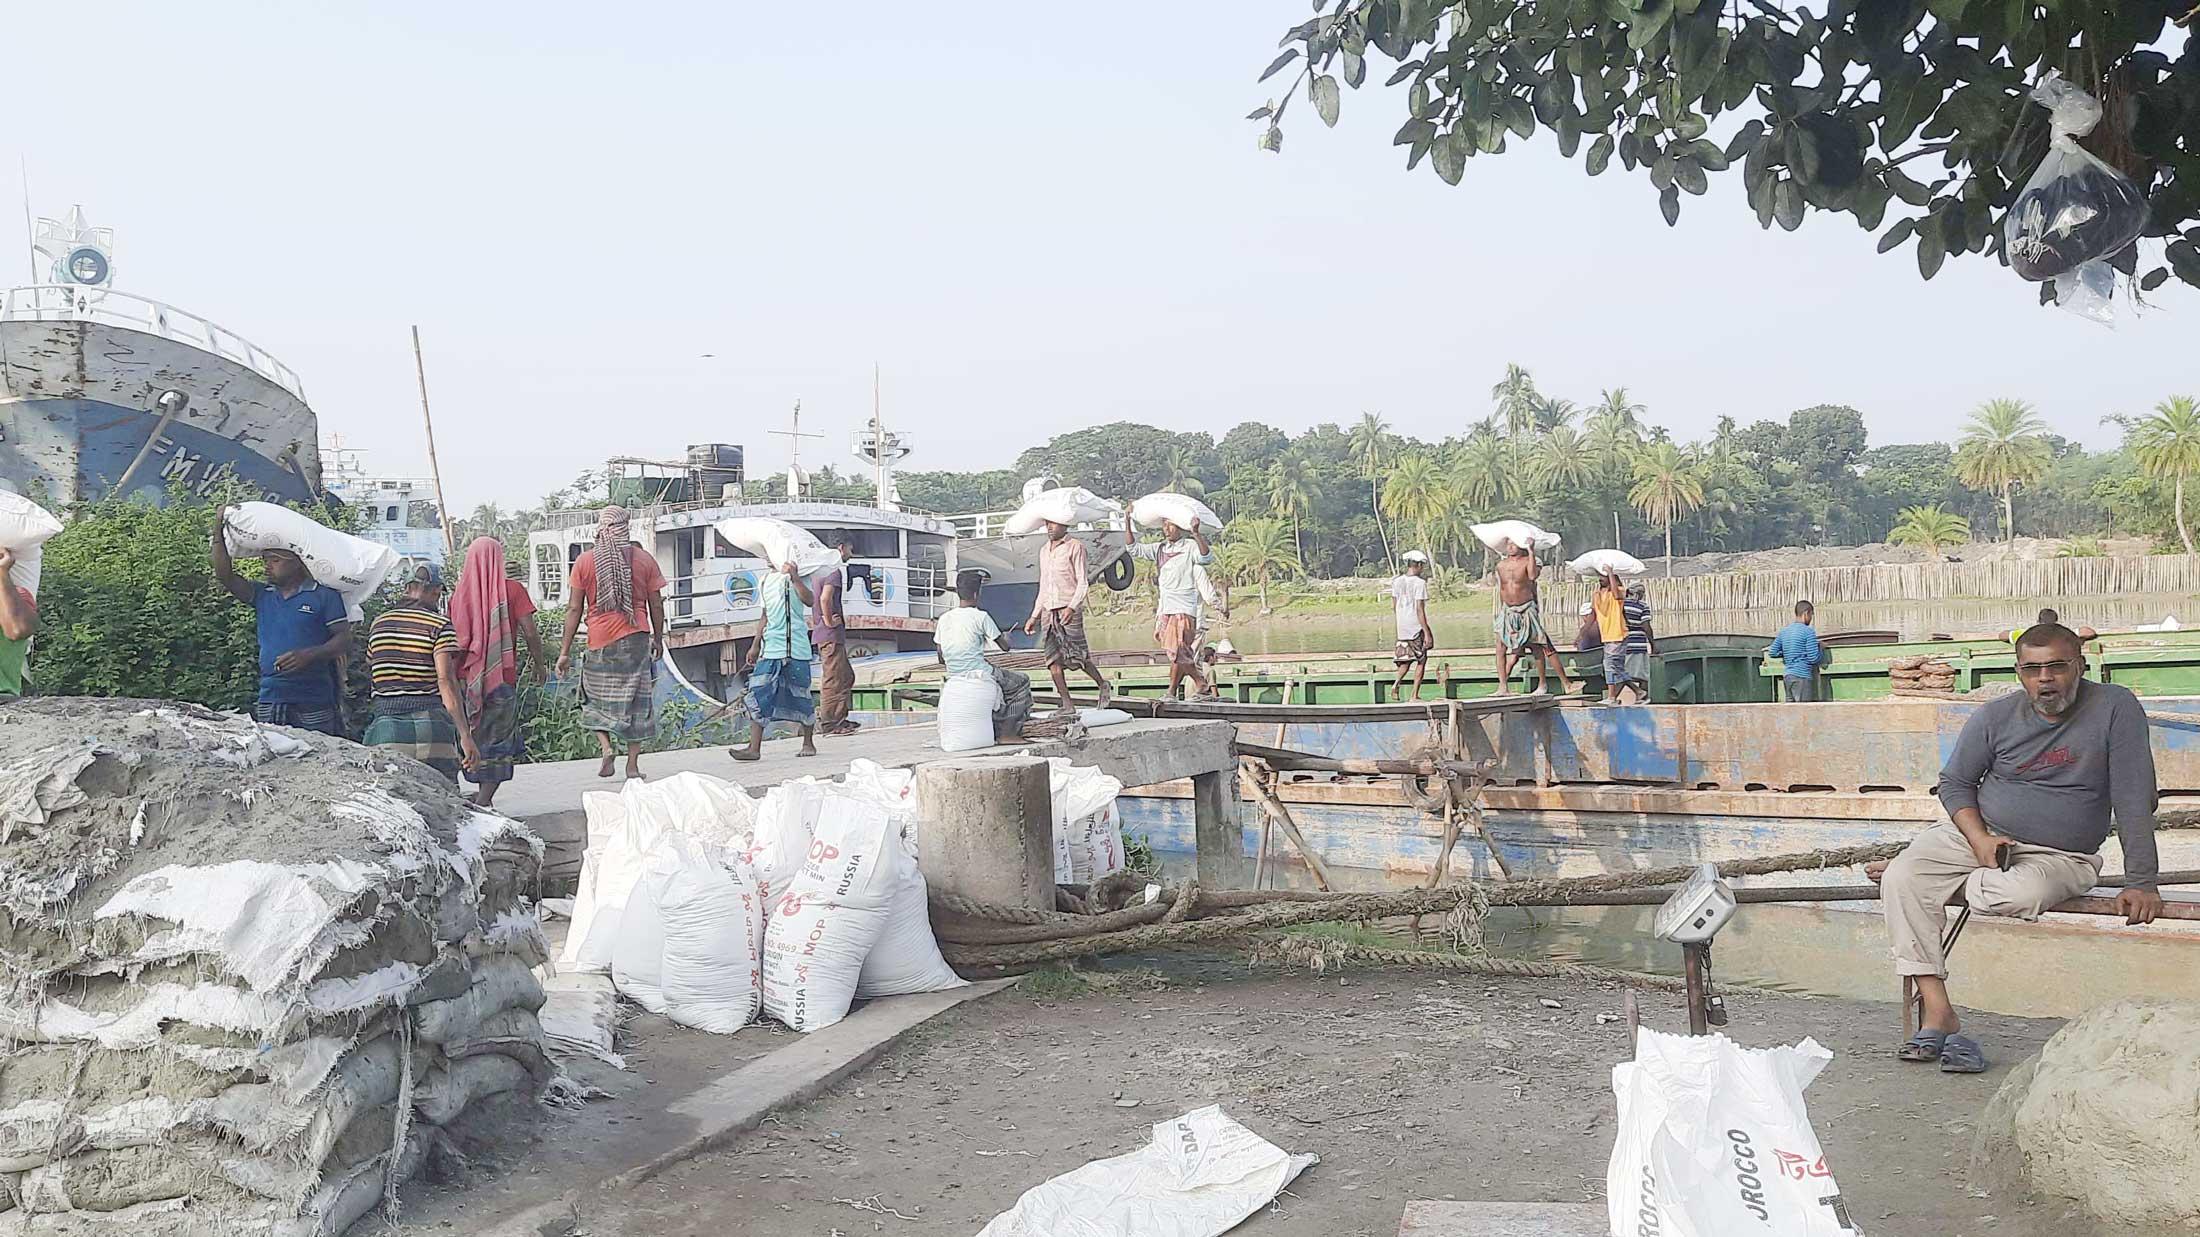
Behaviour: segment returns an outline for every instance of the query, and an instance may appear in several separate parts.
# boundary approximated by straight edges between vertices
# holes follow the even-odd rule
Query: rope
[[[1343,959],[1388,966],[1423,967],[1502,977],[1565,979],[1619,983],[1642,988],[1666,991],[1686,991],[1686,982],[1682,978],[1656,975],[1590,965],[1491,957],[1436,951],[1354,945],[1343,948]]]
[[[957,894],[933,888],[927,892],[932,910],[1001,922],[1031,925],[1088,921],[1091,917],[1061,912],[985,903]]]
[[[1173,902],[1158,901],[1095,916],[1073,917],[1073,921],[994,926],[942,919],[934,923],[934,936],[942,943],[983,945],[1024,943],[1077,937],[1158,922],[1173,909]]]

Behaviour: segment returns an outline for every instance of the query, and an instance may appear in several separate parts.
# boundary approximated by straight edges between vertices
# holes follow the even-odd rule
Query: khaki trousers
[[[1904,976],[1948,976],[1942,942],[1948,901],[1959,888],[1975,912],[2033,920],[2050,907],[2083,893],[2095,884],[2103,865],[2102,858],[2020,843],[2013,845],[2011,870],[1980,866],[1967,840],[1952,821],[1943,821],[1917,836],[1889,866],[1882,877],[1882,906],[1888,927],[1896,972]]]

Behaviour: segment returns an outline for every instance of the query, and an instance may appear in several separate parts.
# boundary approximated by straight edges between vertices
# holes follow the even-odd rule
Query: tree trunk
[[[1673,576],[1673,543],[1672,522],[1668,516],[1664,530],[1667,576],[1670,580]]]
[[[2184,486],[2184,475],[2180,472],[2176,477],[2174,493],[2174,504],[2175,520],[2185,551],[2188,555],[2194,553],[2194,544],[2186,523],[2183,506]]]
[[[1269,609],[1269,603],[1267,591],[1268,575],[1264,570],[1258,577],[1262,613],[1266,613]]]
[[[1377,524],[1383,547],[1386,566],[1395,572],[1397,568],[1380,511],[1376,474],[1371,469],[1370,480],[1371,511]]]
[[[2012,488],[2008,483],[2004,483],[2002,490],[2002,497],[2005,532],[2005,541],[2013,543],[2015,536],[2014,532],[2013,519]]]

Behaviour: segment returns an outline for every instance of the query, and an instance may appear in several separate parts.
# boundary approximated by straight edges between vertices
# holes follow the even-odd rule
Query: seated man
[[[1027,675],[991,665],[984,656],[990,648],[1008,649],[999,627],[981,605],[983,576],[976,572],[964,572],[955,583],[958,606],[938,619],[935,629],[936,656],[949,675],[989,679],[999,690],[1000,700],[993,713],[994,737],[998,743],[1023,743],[1021,731],[1032,710],[1032,690]]]
[[[2037,624],[2021,634],[2016,643],[2016,664],[2023,691],[1990,701],[1972,712],[1940,777],[1936,793],[1952,818],[1923,832],[1892,863],[1868,865],[1867,873],[1883,885],[1882,901],[1898,975],[1915,977],[1922,1008],[1920,1029],[1896,1054],[1905,1061],[1937,1061],[1944,1072],[1982,1073],[1987,1063],[1977,1041],[1957,1033],[1961,1022],[1949,998],[1943,936],[1946,904],[1959,889],[1976,912],[2030,918],[2093,887],[2104,863],[2099,853],[2113,817],[2129,882],[2116,901],[2130,924],[2150,923],[2161,909],[2155,839],[2156,777],[2146,717],[2129,688],[2086,680],[2079,637],[2059,624]]]

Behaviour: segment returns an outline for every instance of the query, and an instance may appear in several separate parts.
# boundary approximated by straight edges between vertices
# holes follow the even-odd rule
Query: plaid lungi
[[[1188,614],[1163,614],[1158,617],[1155,630],[1157,641],[1170,656],[1172,664],[1197,670],[1196,644],[1197,632],[1197,618]]]
[[[811,695],[811,661],[783,658],[760,659],[748,673],[746,687],[749,708],[757,724],[779,721],[808,726],[814,724],[815,705]]]
[[[1394,650],[1394,665],[1407,666],[1426,662],[1432,646],[1432,639],[1429,632],[1424,630],[1409,638],[1396,640]]]
[[[1069,667],[1089,665],[1091,654],[1083,623],[1082,610],[1065,610],[1047,609],[1040,613],[1040,647],[1047,665]]]
[[[583,728],[634,744],[655,737],[656,713],[653,696],[653,663],[650,632],[634,632],[601,649],[588,650],[582,664],[582,686],[585,700],[581,721]]]
[[[318,706],[294,703],[261,701],[255,703],[253,713],[256,721],[265,724],[279,725],[312,731],[343,738],[340,709],[333,703]]]
[[[525,750],[516,690],[512,684],[504,684],[491,691],[484,699],[479,717],[475,720],[473,732],[480,759],[473,770],[466,773],[467,779],[481,786],[497,785],[512,779],[514,763]]]
[[[1539,601],[1532,599],[1517,605],[1501,605],[1497,613],[1494,625],[1497,638],[1502,648],[1515,653],[1534,647],[1554,647],[1541,619]]]
[[[375,716],[367,729],[364,740],[367,745],[384,748],[423,762],[456,784],[459,776],[461,755],[457,727],[440,700],[433,697],[379,697],[374,700]]]

